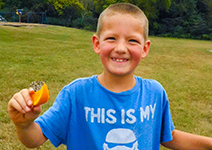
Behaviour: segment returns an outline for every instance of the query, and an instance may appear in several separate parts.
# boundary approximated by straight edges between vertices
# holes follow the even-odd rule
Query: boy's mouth
[[[129,60],[130,59],[118,58],[110,58],[114,61],[119,62],[125,62]]]

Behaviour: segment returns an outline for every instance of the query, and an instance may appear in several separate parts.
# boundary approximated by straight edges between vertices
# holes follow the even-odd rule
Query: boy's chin
[[[128,72],[118,71],[114,71],[116,72],[112,72],[113,76],[121,77],[132,76],[133,76],[133,72]]]

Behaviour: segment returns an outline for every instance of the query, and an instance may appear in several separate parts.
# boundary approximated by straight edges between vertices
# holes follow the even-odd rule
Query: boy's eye
[[[129,42],[134,43],[140,43],[138,41],[134,39],[130,39]]]
[[[108,37],[107,40],[115,40],[115,38],[113,37]]]

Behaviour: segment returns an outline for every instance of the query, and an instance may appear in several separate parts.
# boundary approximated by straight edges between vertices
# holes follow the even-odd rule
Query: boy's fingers
[[[35,92],[34,89],[30,87],[28,90],[30,98],[31,99],[27,101],[27,105],[30,107],[34,106],[33,105],[32,99],[31,98],[31,94],[32,96]]]
[[[31,99],[29,95],[29,93],[27,89],[23,89],[25,90],[21,90],[18,94],[17,92],[13,97],[14,101],[15,99],[16,101],[25,112],[29,112],[31,109],[27,104],[26,102]]]
[[[20,91],[20,92],[22,96],[26,103],[28,100],[31,100],[30,94],[28,89],[24,89]]]
[[[21,112],[21,113],[25,113],[25,112],[18,102],[13,98],[9,101],[8,111],[11,112],[15,110]]]
[[[33,92],[35,91],[31,88],[27,89],[25,89],[21,91],[24,98],[26,102],[26,104],[28,107],[32,107],[33,105],[32,99],[31,98],[31,94],[35,93]]]

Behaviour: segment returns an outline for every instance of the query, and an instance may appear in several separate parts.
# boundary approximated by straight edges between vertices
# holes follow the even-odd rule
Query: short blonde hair
[[[119,14],[127,14],[131,15],[136,18],[140,19],[143,23],[144,38],[145,42],[148,38],[148,20],[146,16],[141,9],[134,5],[129,3],[119,3],[111,5],[102,12],[99,17],[97,27],[97,31],[96,35],[100,37],[100,34],[102,30],[105,17],[113,16],[114,15],[118,13]]]

